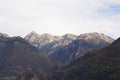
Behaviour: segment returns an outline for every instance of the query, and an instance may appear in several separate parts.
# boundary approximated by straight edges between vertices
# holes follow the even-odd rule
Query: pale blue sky
[[[116,38],[120,37],[120,0],[0,0],[0,32],[9,34],[11,36],[24,36],[28,34],[29,32],[34,31],[38,32],[40,34],[44,33],[48,33],[56,35],[62,35],[68,33],[79,34],[89,32],[97,32],[106,34],[114,38]]]

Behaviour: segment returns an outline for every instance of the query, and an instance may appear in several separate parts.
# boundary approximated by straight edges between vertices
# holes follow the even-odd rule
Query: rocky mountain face
[[[59,65],[50,59],[44,54],[46,53],[44,53],[37,48],[29,44],[27,41],[20,37],[15,37],[9,38],[11,37],[6,37],[0,36],[0,76],[13,76],[18,75],[24,72],[28,71],[35,72],[39,72],[50,71],[56,69],[60,67],[60,65]]]
[[[77,39],[72,41],[69,45],[63,47],[58,50],[57,50],[53,53],[50,55],[49,56],[55,60],[57,60],[65,64],[68,64],[78,58],[85,55],[85,53],[86,53],[93,50],[102,48],[110,44],[110,43],[114,40],[109,37],[103,34],[93,33],[88,33],[86,34],[81,34],[81,35],[77,37]]]
[[[88,33],[82,34],[78,36],[71,34],[67,34],[63,36],[53,36],[49,34],[46,34],[40,35],[34,32],[32,32],[26,36],[25,39],[31,43],[33,45],[37,47],[47,53],[49,57],[50,57],[55,60],[59,61],[67,65],[68,64],[78,58],[82,56],[89,51],[102,48],[108,45],[113,42],[113,39],[103,34],[95,33]]]
[[[10,37],[6,34],[0,33],[0,37]]]
[[[46,53],[48,54],[46,55],[48,55],[52,54],[55,50],[59,49],[59,48],[64,46],[67,45],[73,41],[71,40],[75,40],[76,39],[76,35],[71,34],[67,34],[63,36],[55,36],[48,34],[44,34],[40,35],[33,31],[34,32],[29,33],[24,39],[25,39],[29,42],[31,43],[29,44],[33,44],[32,45],[37,47]]]
[[[30,74],[35,75],[30,79],[43,80],[120,80],[120,38],[118,39],[111,44],[103,48],[98,50],[94,50],[87,53],[83,56],[79,58],[72,63],[67,66],[64,68],[60,70],[44,74],[40,74],[30,73]],[[25,80],[27,79],[22,79],[22,77],[25,78],[27,77],[23,75],[26,75],[26,73],[22,75],[17,78],[16,80]],[[29,76],[29,75],[27,72],[28,76]]]

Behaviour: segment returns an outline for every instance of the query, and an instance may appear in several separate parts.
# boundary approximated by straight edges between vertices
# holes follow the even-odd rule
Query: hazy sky
[[[9,34],[11,36],[24,36],[30,32],[33,31],[35,31],[41,34],[44,33],[50,33],[56,35],[56,34],[59,35],[69,33],[79,34],[89,32],[97,32],[104,33],[114,38],[120,37],[120,0],[0,0],[0,32]]]

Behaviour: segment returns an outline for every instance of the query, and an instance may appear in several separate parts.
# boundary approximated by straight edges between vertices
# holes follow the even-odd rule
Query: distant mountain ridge
[[[63,36],[56,36],[49,34],[43,34],[41,35],[36,33],[36,32],[33,31],[29,33],[24,39],[25,39],[29,42],[31,43],[29,44],[33,44],[32,45],[37,47],[42,50],[46,53],[48,54],[46,55],[49,55],[53,53],[52,51],[53,51],[57,48],[67,45],[73,41],[71,40],[74,40],[78,37],[75,35],[71,34],[67,34]]]
[[[90,33],[80,34],[79,36],[72,34],[68,34],[61,36],[53,36],[49,34],[44,34],[40,35],[35,32],[32,32],[28,34],[25,38],[25,39],[31,43],[29,44],[33,44],[32,45],[37,47],[46,53],[47,53],[48,56],[55,60],[59,61],[63,63],[68,64],[72,61],[73,61],[78,58],[82,56],[87,52],[92,50],[101,48],[106,46],[107,45],[108,45],[114,41],[113,39],[108,36],[106,36],[106,35],[94,32],[95,33]]]
[[[78,58],[84,55],[89,51],[101,48],[106,46],[107,45],[108,45],[114,41],[113,39],[108,36],[106,36],[106,35],[94,32],[95,33],[90,33],[80,34],[79,36],[72,34],[67,34],[62,36],[58,36],[49,34],[39,34],[33,31],[29,33],[24,39],[25,39],[32,45],[36,47],[45,52],[48,56],[54,60],[61,62],[65,64],[68,64]],[[10,37],[6,34],[3,34],[1,33],[0,37]]]

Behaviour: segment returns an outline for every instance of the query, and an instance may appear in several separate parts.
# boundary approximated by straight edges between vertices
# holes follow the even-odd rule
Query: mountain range
[[[95,33],[88,33],[77,35],[71,34],[67,34],[62,36],[58,36],[49,34],[39,34],[33,31],[34,32],[31,32],[23,38],[18,36],[16,37],[9,37],[9,35],[0,33],[0,80],[120,80],[120,76],[119,78],[120,72],[120,37],[116,40],[115,40],[104,34],[93,32]]]
[[[29,80],[120,80],[120,38],[118,39],[111,44],[103,48],[98,50],[94,50],[87,53],[83,56],[77,59],[73,62],[67,66],[59,70],[52,72],[44,74],[40,73],[39,74],[37,73],[38,74],[32,73],[27,73],[23,74],[17,78],[15,79],[18,80],[27,80],[29,75]]]
[[[29,33],[25,38],[28,42],[34,46],[35,46],[46,53],[48,56],[54,60],[58,61],[66,65],[78,58],[84,55],[86,52],[101,48],[106,47],[104,46],[108,45],[113,42],[113,39],[103,34],[97,33],[93,32],[95,33],[90,33],[80,34],[79,36],[72,34],[68,34],[61,36],[56,36],[48,34],[43,34],[41,35],[33,31],[34,32]]]
[[[67,45],[72,42],[72,40],[76,39],[76,35],[71,34],[67,34],[63,36],[57,36],[49,34],[41,34],[41,35],[33,31],[31,32],[26,36],[25,36],[24,40],[25,39],[31,44],[34,46],[35,46],[42,50],[48,55],[52,54],[54,51],[56,49],[60,47],[62,47],[66,45]]]

